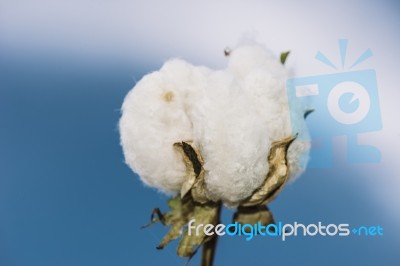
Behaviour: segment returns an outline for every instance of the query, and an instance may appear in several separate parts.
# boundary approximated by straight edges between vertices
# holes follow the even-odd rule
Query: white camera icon
[[[314,161],[317,167],[321,167],[330,166],[332,160],[331,156],[332,150],[331,142],[333,137],[343,135],[348,136],[348,154],[353,154],[352,158],[358,157],[353,161],[371,161],[372,155],[368,158],[368,152],[359,150],[365,148],[357,144],[356,134],[377,131],[382,128],[379,103],[378,93],[375,70],[366,70],[346,72],[325,75],[305,77],[289,79],[287,82],[287,92],[289,103],[289,108],[296,105],[299,100],[306,100],[309,104],[309,108],[315,110],[311,116],[306,120],[311,129],[312,139],[321,143],[321,151],[318,155],[318,159]],[[295,130],[296,126],[296,122],[293,118],[291,127]],[[295,112],[296,108],[289,110]]]

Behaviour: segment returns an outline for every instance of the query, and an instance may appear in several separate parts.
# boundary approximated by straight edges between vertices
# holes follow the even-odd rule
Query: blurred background
[[[384,237],[291,237],[284,242],[277,238],[256,238],[249,242],[242,237],[222,237],[219,242],[215,265],[399,265],[400,225],[400,165],[399,86],[400,52],[400,5],[395,1],[231,1],[123,1],[56,0],[16,1],[0,0],[0,266],[66,265],[182,265],[186,262],[175,255],[176,242],[161,251],[154,249],[168,229],[158,225],[143,230],[139,227],[149,222],[151,210],[156,207],[166,210],[166,196],[144,186],[124,163],[117,126],[124,96],[144,74],[158,69],[167,58],[178,57],[193,63],[216,69],[224,68],[227,60],[222,54],[225,47],[234,47],[243,36],[252,36],[272,50],[277,56],[284,50],[292,51],[286,63],[293,77],[333,74],[338,72],[314,59],[316,51],[321,51],[336,64],[341,64],[337,39],[349,39],[347,55],[352,62],[369,47],[374,55],[353,70],[372,69],[376,70],[383,130],[358,135],[359,142],[372,145],[380,150],[381,162],[370,164],[351,164],[346,159],[346,135],[334,137],[334,167],[323,169],[313,168],[284,190],[270,206],[276,220],[286,223],[348,223],[355,226],[379,225],[384,228]],[[223,223],[230,223],[232,211],[223,210]],[[198,265],[200,256],[196,255],[189,265]],[[322,122],[325,132],[329,132],[329,125]],[[322,129],[314,124],[310,131]]]

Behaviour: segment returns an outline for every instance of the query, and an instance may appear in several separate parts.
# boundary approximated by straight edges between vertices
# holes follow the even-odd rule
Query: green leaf
[[[314,113],[314,109],[309,109],[305,111],[304,115],[304,119],[306,119],[310,113],[311,114],[313,111]]]
[[[288,56],[290,53],[290,51],[285,51],[287,52],[282,52],[280,56],[280,62],[284,65],[286,61]]]

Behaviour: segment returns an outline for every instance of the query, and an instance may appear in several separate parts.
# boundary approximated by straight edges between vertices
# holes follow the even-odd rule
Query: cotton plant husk
[[[156,213],[159,215],[158,220],[171,228],[161,241],[157,247],[157,249],[162,249],[173,240],[182,237],[178,247],[177,254],[182,257],[189,257],[193,256],[197,248],[210,239],[212,237],[205,235],[202,231],[200,235],[193,234],[189,235],[186,229],[182,234],[183,227],[192,219],[196,220],[194,224],[195,226],[199,224],[217,224],[219,217],[219,204],[212,202],[205,204],[200,204],[194,201],[189,194],[183,198],[179,196],[173,198],[169,200],[168,205],[171,210],[162,215],[156,208]]]
[[[171,227],[169,231],[164,237],[157,248],[162,249],[173,240],[182,237],[178,245],[177,254],[182,257],[187,257],[191,258],[199,247],[214,237],[205,235],[203,231],[199,229],[199,234],[193,234],[189,235],[187,229],[183,228],[190,220],[195,219],[194,226],[201,224],[211,224],[216,225],[219,221],[219,214],[221,206],[221,202],[215,202],[207,198],[206,190],[204,180],[203,160],[197,148],[186,142],[174,143],[174,148],[180,153],[187,169],[184,183],[180,195],[169,200],[168,205],[170,210],[162,215],[157,208],[154,213],[158,214],[158,219],[152,219],[152,222],[160,221],[165,225]],[[266,226],[274,222],[272,214],[267,207],[266,204],[273,200],[283,188],[287,181],[289,171],[286,158],[287,150],[292,142],[295,140],[296,136],[291,136],[273,143],[266,163],[270,164],[270,170],[262,186],[255,191],[251,196],[243,201],[238,207],[237,211],[234,213],[233,220],[243,224],[255,224],[260,221],[262,225]]]

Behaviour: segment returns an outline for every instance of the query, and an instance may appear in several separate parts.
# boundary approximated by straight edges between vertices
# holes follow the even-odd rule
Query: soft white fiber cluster
[[[270,148],[270,144],[268,126],[263,122],[263,118],[250,97],[245,94],[239,80],[231,73],[227,71],[217,71],[210,74],[203,93],[203,97],[194,105],[191,117],[194,129],[194,144],[199,148],[204,160],[205,180],[209,197],[214,200],[220,200],[229,205],[234,205],[239,201],[251,195],[253,191],[259,187],[265,179],[269,168],[267,161]]]
[[[291,144],[287,156],[291,180],[301,174],[305,167],[308,159],[309,142],[302,139],[307,139],[308,133],[303,117],[304,111],[299,103],[295,115],[297,128],[292,128],[288,102],[285,87],[287,76],[286,71],[278,59],[260,45],[253,44],[240,46],[233,50],[229,58],[228,68],[224,70],[212,71],[203,67],[197,67],[178,59],[167,61],[159,71],[146,75],[128,94],[123,102],[120,124],[121,141],[127,163],[141,178],[144,183],[167,193],[176,193],[180,191],[186,171],[181,155],[173,149],[173,143],[183,141],[193,141],[193,145],[198,149],[204,160],[205,180],[207,195],[212,200],[222,200],[227,206],[234,206],[252,194],[263,182],[269,170],[267,159],[272,143],[297,133],[302,135]]]
[[[289,166],[289,179],[291,180],[303,173],[308,162],[308,152],[310,148],[309,135],[308,129],[305,123],[304,118],[305,109],[301,101],[290,103],[290,110],[285,87],[285,83],[288,78],[287,71],[278,59],[273,56],[273,54],[260,45],[247,45],[237,48],[232,52],[227,71],[228,71],[241,78],[242,85],[245,93],[251,97],[254,105],[263,118],[263,122],[268,126],[269,132],[269,138],[271,142],[278,141],[290,135],[298,134],[297,138],[290,146],[287,154],[287,158]]]
[[[175,59],[165,63],[161,70],[144,76],[127,95],[122,106],[122,115],[119,124],[122,145],[126,162],[141,178],[144,183],[169,194],[174,193],[180,190],[186,170],[182,158],[173,148],[174,143],[193,139],[192,123],[189,118],[187,112],[193,106],[190,95],[199,90],[199,86],[205,81],[209,71],[205,68],[193,66],[181,60]]]

